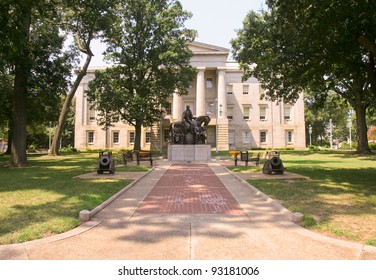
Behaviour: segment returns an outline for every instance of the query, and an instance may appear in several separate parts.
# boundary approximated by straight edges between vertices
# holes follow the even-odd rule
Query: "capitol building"
[[[197,42],[193,42],[188,45],[194,55],[191,59],[191,65],[197,69],[197,77],[192,81],[188,95],[181,96],[171,92],[170,107],[166,109],[167,113],[162,120],[151,127],[143,127],[141,138],[141,149],[146,150],[152,150],[166,152],[169,141],[170,124],[181,119],[182,114],[188,104],[194,116],[208,115],[211,119],[207,131],[207,142],[214,150],[236,150],[263,148],[287,148],[304,149],[306,145],[303,93],[294,104],[264,100],[260,99],[263,89],[257,79],[251,78],[242,82],[243,72],[236,62],[228,61],[229,49]],[[120,122],[105,130],[97,124],[95,111],[90,109],[90,105],[83,94],[90,80],[94,78],[94,72],[102,68],[89,68],[76,93],[75,136],[75,148],[82,150],[89,148],[94,149],[132,149],[135,137],[134,127]]]

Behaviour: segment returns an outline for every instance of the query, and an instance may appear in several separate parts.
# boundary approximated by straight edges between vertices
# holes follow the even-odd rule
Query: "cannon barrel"
[[[112,152],[106,152],[108,153],[102,152],[99,153],[99,158],[97,172],[98,174],[102,174],[104,172],[108,172],[112,174],[116,173],[115,172],[115,164],[112,156]]]

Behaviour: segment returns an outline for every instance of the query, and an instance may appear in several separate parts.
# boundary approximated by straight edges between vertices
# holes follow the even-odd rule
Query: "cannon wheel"
[[[265,175],[266,174],[270,175],[272,173],[272,169],[270,160],[268,158],[264,164],[262,171]]]

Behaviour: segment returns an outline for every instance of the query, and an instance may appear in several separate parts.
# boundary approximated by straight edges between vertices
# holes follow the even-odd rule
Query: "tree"
[[[1,105],[6,111],[10,112],[9,132],[12,137],[10,142],[11,148],[11,165],[16,166],[21,166],[27,163],[26,147],[27,133],[27,123],[33,121],[39,121],[55,111],[59,94],[66,90],[70,70],[66,62],[70,58],[69,54],[62,53],[64,38],[60,33],[59,24],[60,17],[59,10],[61,6],[59,0],[31,1],[5,0],[0,3],[0,23],[3,27],[0,33],[0,50],[2,61],[0,65],[2,71],[1,75],[12,81],[12,92],[7,94],[7,103]]]
[[[112,0],[90,0],[80,1],[71,0],[65,1],[64,12],[65,29],[73,34],[76,46],[82,54],[86,55],[86,59],[83,66],[76,73],[76,78],[65,99],[57,122],[54,135],[49,153],[49,155],[58,155],[60,142],[71,107],[73,98],[78,87],[82,79],[86,74],[92,58],[94,54],[92,53],[90,45],[93,39],[99,36],[101,32],[110,22],[108,19],[108,10],[115,5],[116,1]]]
[[[329,134],[330,120],[332,120],[332,132],[333,142],[339,143],[347,139],[348,134],[347,123],[349,109],[351,108],[344,99],[339,97],[334,91],[328,93],[326,100],[323,102],[315,99],[315,95],[308,92],[305,95],[305,120],[307,128],[310,124],[312,128],[312,144],[317,145],[324,146],[329,144]],[[307,132],[307,137],[309,137],[309,133]]]
[[[371,106],[375,106],[376,94],[376,69],[375,65],[376,35],[375,23],[376,19],[376,5],[375,1],[363,0],[336,0],[330,1],[318,0],[313,2],[308,0],[270,0],[266,2],[270,10],[257,14],[253,12],[249,13],[244,21],[244,27],[238,31],[238,37],[232,41],[234,56],[245,70],[245,77],[253,75],[261,81],[268,90],[267,94],[272,99],[283,99],[287,101],[295,101],[301,91],[311,91],[316,93],[318,99],[323,99],[331,89],[351,104],[356,113],[358,140],[358,153],[369,153],[367,137],[366,110]]]
[[[113,123],[122,121],[135,127],[135,150],[141,150],[141,126],[148,127],[160,120],[162,113],[162,107],[167,107],[167,99],[175,90],[181,94],[187,94],[187,89],[195,74],[195,70],[190,65],[191,52],[186,44],[194,40],[195,32],[184,28],[184,23],[191,15],[182,9],[180,2],[173,0],[157,0],[153,1],[143,0],[136,1],[128,0],[122,0],[118,8],[114,13],[113,25],[106,32],[107,44],[106,57],[115,65],[105,70],[96,72],[94,80],[89,83],[89,90],[86,92],[88,99],[99,113],[99,124],[107,128]]]

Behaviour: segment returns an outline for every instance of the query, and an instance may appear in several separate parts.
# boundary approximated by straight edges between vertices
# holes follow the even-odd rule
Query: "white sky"
[[[193,15],[191,19],[186,21],[186,27],[197,30],[198,34],[195,41],[219,46],[231,49],[230,40],[236,37],[236,30],[242,28],[243,24],[242,25],[243,20],[250,10],[258,11],[265,5],[263,0],[180,0],[184,10],[190,11]],[[93,45],[92,50],[95,55],[90,66],[100,66],[105,64],[102,60],[103,45],[97,42]]]

